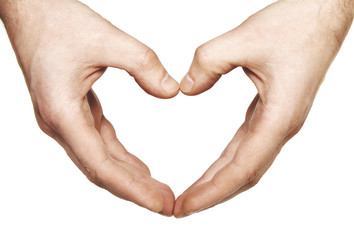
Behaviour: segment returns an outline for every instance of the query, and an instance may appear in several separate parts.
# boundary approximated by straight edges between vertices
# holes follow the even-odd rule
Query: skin
[[[101,77],[108,66],[126,70],[148,94],[161,98],[169,98],[178,94],[179,86],[166,72],[155,53],[145,45],[118,29],[86,6],[75,0],[0,0],[0,16],[4,23],[26,80],[39,126],[47,134],[56,140],[66,151],[73,161],[92,182],[118,196],[151,210],[168,216],[183,217],[207,209],[230,199],[255,185],[271,165],[285,143],[300,130],[309,112],[317,92],[353,21],[354,0],[282,0],[271,5],[250,17],[238,27],[210,41],[198,48],[189,72],[180,84],[181,91],[188,95],[197,95],[211,88],[221,76],[240,66],[254,83],[258,91],[247,112],[245,121],[218,160],[189,188],[176,201],[169,187],[152,178],[146,165],[126,150],[116,137],[114,128],[104,116],[97,97],[91,88],[93,83]]]
[[[301,128],[309,112],[318,90],[331,63],[337,54],[353,20],[354,1],[283,0],[271,5],[250,17],[238,27],[200,46],[197,50],[189,72],[180,84],[181,91],[188,95],[197,95],[211,88],[221,76],[240,66],[258,89],[258,93],[250,105],[244,122],[217,161],[205,172],[203,176],[178,197],[175,204],[174,215],[180,218],[207,209],[230,199],[256,185],[262,176],[271,165],[285,143],[295,135]]]
[[[98,99],[91,87],[102,75],[108,66],[126,70],[147,93],[160,98],[171,98],[179,93],[179,84],[169,76],[156,55],[152,50],[140,42],[117,28],[80,2],[72,0],[37,0],[6,1],[0,0],[0,13],[22,70],[32,99],[36,118],[40,128],[48,135],[53,138],[64,148],[71,159],[90,181],[119,197],[133,202],[154,212],[169,216],[173,215],[173,209],[175,198],[173,193],[169,187],[152,178],[148,168],[141,160],[129,153],[117,139],[114,128],[104,116]]]

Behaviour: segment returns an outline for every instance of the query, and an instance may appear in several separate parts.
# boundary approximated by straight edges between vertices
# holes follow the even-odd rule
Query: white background
[[[353,105],[354,75],[353,71],[354,47],[354,30],[350,32],[338,56],[331,67],[314,103],[313,108],[302,131],[285,146],[273,165],[256,187],[217,207],[184,219],[166,218],[119,199],[91,184],[69,159],[59,145],[40,131],[36,124],[29,95],[4,29],[0,28],[0,239],[207,239],[354,239],[354,110]],[[172,100],[160,100],[145,94],[128,74],[118,69],[110,69],[94,87],[100,99],[107,117],[115,126],[119,138],[128,149],[148,164],[154,177],[170,186],[177,196],[198,178],[220,154],[243,120],[246,109],[256,93],[255,88],[239,68],[227,75],[211,90],[199,96],[189,97],[180,94]],[[180,80],[188,69],[197,46],[235,27],[253,13],[268,5],[271,1],[229,1],[225,0],[211,1],[139,1],[88,0],[83,1],[117,26],[154,49],[170,74]]]

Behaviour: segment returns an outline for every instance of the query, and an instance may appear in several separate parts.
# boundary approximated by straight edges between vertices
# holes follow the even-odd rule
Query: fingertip
[[[173,195],[170,195],[170,197],[166,199],[165,197],[164,202],[164,208],[158,213],[160,214],[167,217],[171,217],[173,215],[174,209],[175,199]]]
[[[181,217],[185,217],[190,215],[198,211],[198,208],[200,204],[200,201],[199,201],[197,196],[190,195],[185,197],[182,206],[182,213]]]
[[[171,98],[175,96],[179,93],[180,87],[178,82],[167,73],[166,74],[164,78],[163,78],[161,82],[161,86],[163,90],[165,93],[165,98]]]
[[[162,99],[169,99],[174,97],[178,94],[180,90],[179,83],[167,73],[163,74],[152,74],[154,75],[145,74],[142,78],[142,76],[135,75],[134,77],[136,81],[143,90],[150,95]]]
[[[147,204],[146,203],[146,208],[151,211],[157,213],[159,213],[163,211],[165,203],[163,202],[165,202],[163,197],[162,194],[156,191],[154,191],[153,195],[152,193],[149,200]]]
[[[145,208],[155,213],[159,213],[159,212],[163,211],[165,202],[163,193],[159,190],[143,181],[140,179],[141,180],[136,180],[132,183],[129,185],[130,191],[133,191],[129,194],[131,195],[128,199],[133,202],[140,206]]]
[[[198,95],[208,90],[214,86],[214,85],[221,76],[221,75],[214,76],[213,78],[208,77],[203,73],[196,73],[190,74],[192,73],[187,73],[182,80],[180,84],[180,89],[182,93],[188,96],[193,96]]]
[[[164,197],[164,207],[160,213],[161,214],[165,216],[171,217],[173,215],[175,204],[175,198],[174,194],[171,189],[170,191],[163,193]]]
[[[182,199],[180,195],[176,200],[175,202],[173,215],[174,215],[175,218],[181,218],[182,214]]]
[[[187,73],[182,80],[180,84],[180,90],[186,95],[192,95],[191,93],[195,84],[195,82],[188,73]]]
[[[178,197],[175,204],[174,214],[175,218],[183,218],[191,215],[197,212],[197,206],[199,205],[198,200],[197,198],[193,198],[192,196],[188,196],[182,195]]]

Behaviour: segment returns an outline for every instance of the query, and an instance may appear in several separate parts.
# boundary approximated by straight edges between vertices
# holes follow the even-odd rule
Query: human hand
[[[126,70],[148,94],[161,98],[169,98],[175,96],[179,91],[179,84],[168,75],[155,53],[145,45],[118,29],[86,6],[75,0],[18,1],[0,0],[0,15],[4,22],[20,65],[23,71],[34,106],[36,118],[41,129],[59,143],[78,167],[92,182],[119,197],[131,201],[152,211],[167,215],[172,215],[175,197],[173,193],[168,186],[157,181],[151,177],[148,167],[136,157],[128,152],[118,140],[113,127],[104,116],[97,97],[91,88],[94,82],[100,78],[108,66]]]
[[[194,59],[188,73],[181,83],[181,91],[188,95],[197,95],[211,88],[221,76],[240,66],[256,86],[258,93],[252,102],[246,114],[246,119],[220,157],[205,173],[176,200],[174,212],[175,217],[184,217],[211,207],[228,200],[240,193],[254,186],[271,165],[285,143],[295,135],[301,128],[309,112],[317,92],[331,63],[339,50],[353,20],[354,2],[341,0],[329,1],[306,0],[302,1],[287,1],[283,0],[275,3],[250,17],[238,27],[206,43],[197,49]]]

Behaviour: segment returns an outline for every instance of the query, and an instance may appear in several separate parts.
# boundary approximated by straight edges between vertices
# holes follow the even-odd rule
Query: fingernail
[[[165,92],[170,94],[173,93],[177,92],[179,88],[179,84],[168,74],[166,74],[166,75],[162,81],[161,83],[162,87]]]
[[[180,85],[180,87],[182,91],[183,92],[187,93],[192,91],[194,85],[194,81],[193,80],[190,76],[189,74],[186,74],[182,81]]]

